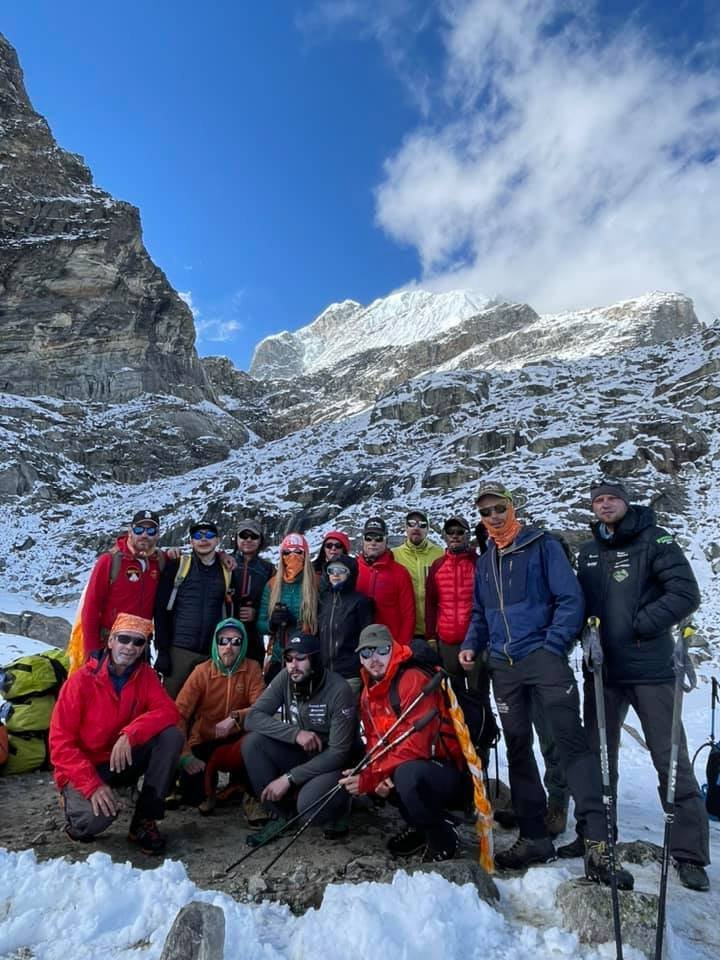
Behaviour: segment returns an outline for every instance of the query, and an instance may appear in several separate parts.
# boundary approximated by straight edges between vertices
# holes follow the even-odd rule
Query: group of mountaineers
[[[560,857],[583,857],[588,879],[632,890],[634,876],[612,858],[600,762],[600,732],[607,735],[613,796],[617,792],[620,730],[630,705],[639,718],[665,797],[673,710],[673,627],[699,607],[699,592],[690,565],[672,536],[656,525],[652,509],[632,504],[622,483],[607,478],[591,486],[592,537],[579,548],[576,573],[563,540],[519,519],[513,493],[499,482],[482,483],[475,501],[480,516],[474,540],[463,516],[449,516],[442,525],[445,549],[428,539],[429,520],[422,508],[407,513],[404,543],[390,550],[386,521],[375,515],[365,522],[357,556],[345,532],[327,532],[314,559],[301,532],[283,537],[276,567],[259,555],[265,544],[262,524],[254,517],[239,521],[232,554],[219,549],[219,527],[209,518],[191,524],[189,548],[159,549],[160,516],[140,509],[114,547],[98,558],[87,585],[69,647],[73,669],[60,692],[49,730],[50,757],[70,840],[88,843],[115,821],[120,807],[116,787],[142,782],[128,835],[147,854],[160,854],[166,842],[158,827],[168,805],[193,804],[203,815],[232,800],[242,802],[250,846],[265,845],[294,825],[320,825],[327,840],[343,838],[351,828],[353,798],[362,793],[396,808],[404,827],[386,843],[392,856],[451,860],[459,850],[457,826],[473,807],[490,866],[492,815],[480,782],[496,732],[490,686],[505,742],[512,810],[497,811],[497,822],[518,828],[516,843],[493,857],[498,869],[520,869]],[[683,734],[680,741],[671,852],[681,883],[693,890],[708,890],[709,826]],[[585,668],[583,709],[569,656],[590,618],[598,618],[602,645],[606,729],[599,731],[592,674]],[[473,745],[455,694],[482,706],[485,726]],[[573,797],[577,836],[557,850],[552,839],[566,829],[568,797]],[[533,752],[534,730],[539,738],[545,763],[544,785]]]

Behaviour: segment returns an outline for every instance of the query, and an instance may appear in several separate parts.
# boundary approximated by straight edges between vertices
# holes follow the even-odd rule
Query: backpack
[[[7,700],[3,711],[5,726],[2,731],[7,741],[7,760],[0,768],[3,774],[10,775],[29,772],[47,764],[48,757],[47,740],[51,715],[61,686],[68,674],[69,660],[67,652],[59,650],[51,650],[45,653],[28,655],[19,658],[0,671],[0,691]]]
[[[490,749],[498,739],[499,731],[490,705],[478,691],[463,688],[453,684],[453,690],[464,716],[472,742],[481,757],[487,757]],[[402,713],[398,688],[400,678],[407,669],[413,667],[420,670],[429,677],[441,669],[439,656],[425,640],[414,640],[411,645],[413,656],[400,664],[390,683],[389,698],[394,713],[398,716]],[[443,727],[454,733],[454,729],[449,712],[449,703],[445,692],[441,687],[442,697],[441,724],[440,736],[443,737]]]

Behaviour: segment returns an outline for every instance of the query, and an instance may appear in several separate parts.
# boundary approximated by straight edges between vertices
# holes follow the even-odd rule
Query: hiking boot
[[[138,819],[134,818],[131,822],[128,834],[128,840],[138,844],[142,853],[149,855],[159,855],[165,850],[166,842],[165,837],[160,833],[155,820],[149,819]]]
[[[254,797],[250,795],[245,795],[243,802],[243,812],[251,829],[256,829],[267,823],[270,818],[268,813],[259,801]]]
[[[505,810],[499,809],[494,811],[493,816],[494,820],[504,829],[513,829],[517,827],[517,820],[513,810]]]
[[[338,840],[348,836],[350,832],[348,815],[344,815],[325,825],[323,833],[325,839],[330,840]]]
[[[424,831],[408,826],[402,831],[389,839],[386,846],[389,853],[394,857],[400,857],[409,856],[423,851],[426,845],[426,839]]]
[[[593,841],[587,840],[585,844],[585,872],[588,879],[607,886],[611,886],[611,874],[608,849],[606,841]],[[615,865],[615,872],[618,890],[632,890],[634,886],[634,876],[616,860]]]
[[[260,846],[270,842],[282,833],[288,821],[285,817],[279,817],[276,819],[269,819],[263,828],[250,835],[246,839],[246,844],[252,847]]]
[[[198,806],[198,811],[201,815],[206,816],[213,814],[216,806],[216,796],[208,796]]]
[[[166,810],[178,810],[183,804],[183,799],[182,794],[178,791],[173,791],[165,797],[165,806]]]
[[[544,818],[545,827],[550,837],[553,838],[561,834],[566,830],[567,824],[567,808],[563,806],[550,803]]]
[[[93,842],[96,837],[82,836],[77,836],[73,834],[69,826],[67,825],[63,828],[66,835],[72,842],[77,843],[85,844]]]
[[[572,842],[558,847],[557,854],[559,858],[566,859],[584,857],[585,853],[585,845],[583,837],[578,834]]]
[[[705,869],[702,865],[693,861],[683,860],[675,860],[674,865],[677,871],[678,878],[682,885],[689,889],[696,891],[704,892],[709,890],[709,878]]]
[[[500,869],[510,869],[515,870],[522,869],[536,863],[546,863],[556,860],[556,852],[550,837],[538,838],[527,838],[519,837],[510,848],[495,855],[495,864]]]
[[[440,862],[453,859],[457,851],[459,843],[459,838],[455,827],[446,820],[441,826],[428,831],[427,844],[423,858],[423,862]]]

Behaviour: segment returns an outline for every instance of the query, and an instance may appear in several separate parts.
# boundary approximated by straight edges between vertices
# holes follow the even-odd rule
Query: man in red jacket
[[[395,558],[387,545],[387,526],[382,518],[370,517],[364,526],[362,552],[358,557],[358,574],[356,589],[375,603],[375,622],[386,625],[398,643],[409,646],[413,638],[416,614],[414,590],[410,574]]]
[[[119,813],[120,803],[113,787],[135,785],[142,775],[144,779],[127,838],[138,844],[145,854],[160,854],[164,848],[166,839],[158,832],[156,821],[164,816],[164,798],[185,740],[177,726],[180,716],[177,707],[163,689],[155,672],[143,659],[153,624],[147,619],[121,613],[116,619],[108,638],[107,649],[94,655],[82,668],[71,675],[62,688],[52,715],[49,737],[50,759],[54,769],[54,778],[64,806],[67,834],[72,840],[89,841],[109,827]]]
[[[157,587],[164,558],[157,549],[160,528],[158,514],[149,510],[141,510],[136,512],[125,536],[118,538],[114,547],[99,556],[92,571],[83,596],[81,615],[82,632],[85,660],[96,650],[102,650],[113,623],[119,613],[129,613],[147,619],[152,619]]]
[[[463,808],[467,783],[464,758],[450,718],[446,715],[442,692],[437,690],[422,697],[399,726],[388,736],[390,743],[412,728],[413,724],[434,708],[437,714],[420,730],[413,732],[396,747],[354,776],[347,770],[339,782],[350,794],[375,793],[396,803],[407,825],[403,831],[389,840],[386,847],[393,856],[409,856],[422,852],[426,861],[451,860],[458,848],[458,835],[446,812],[448,808]],[[414,665],[405,665],[412,657],[410,647],[395,643],[387,627],[377,624],[368,626],[361,632],[357,649],[361,659],[363,688],[360,703],[361,721],[370,751],[388,731],[398,718],[413,702],[428,683],[428,674]]]

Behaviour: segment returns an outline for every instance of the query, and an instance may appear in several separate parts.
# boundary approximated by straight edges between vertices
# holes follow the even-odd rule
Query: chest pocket
[[[508,606],[525,601],[528,591],[528,551],[522,551],[501,559],[501,570],[504,604]],[[539,576],[541,571],[537,571]]]

